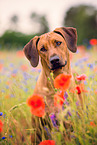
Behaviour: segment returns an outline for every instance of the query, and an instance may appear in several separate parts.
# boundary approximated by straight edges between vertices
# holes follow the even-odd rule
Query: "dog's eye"
[[[63,42],[58,41],[56,42],[56,46],[62,45],[60,44]]]
[[[44,46],[39,50],[45,52],[47,51]]]

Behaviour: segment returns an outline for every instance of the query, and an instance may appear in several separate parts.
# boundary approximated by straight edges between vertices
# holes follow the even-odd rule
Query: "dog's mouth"
[[[57,64],[57,62],[51,66],[50,70],[54,70],[53,71],[58,69],[62,69],[63,66],[64,68],[67,64],[67,62],[66,60],[64,64],[62,64],[58,62]]]

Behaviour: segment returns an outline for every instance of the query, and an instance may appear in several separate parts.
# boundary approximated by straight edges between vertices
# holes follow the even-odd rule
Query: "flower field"
[[[60,109],[59,117],[58,115],[59,127],[56,123],[56,118],[53,113],[50,116],[52,123],[52,129],[49,133],[50,135],[49,140],[45,139],[44,135],[41,136],[43,141],[39,144],[62,145],[97,145],[97,46],[92,50],[85,51],[84,46],[80,46],[76,54],[71,54],[70,56],[72,69],[79,74],[77,81],[83,81],[81,86],[77,85],[76,89],[72,90],[68,90],[68,88],[64,87],[65,91],[64,94],[65,100],[63,97],[62,93],[57,93],[54,99],[55,108],[61,104],[65,106]],[[40,63],[37,68],[32,68],[28,61],[25,57],[22,51],[14,51],[10,52],[6,51],[0,51],[0,144],[5,145],[12,145],[16,144],[21,145],[31,145],[31,136],[34,131],[31,122],[31,114],[38,116],[34,109],[42,104],[41,110],[45,108],[44,101],[40,99],[42,97],[38,96],[40,100],[39,104],[28,99],[33,93],[34,88],[41,70]],[[64,120],[71,122],[72,126],[72,130],[70,136],[70,141],[62,136],[67,136],[68,132],[63,125]],[[83,109],[79,108],[79,103],[73,101],[72,96],[75,95],[76,97],[76,93],[82,95],[83,99]],[[58,84],[58,80],[55,84],[56,89],[62,83]],[[39,118],[46,113],[42,110]],[[60,103],[57,105],[56,99]],[[46,130],[48,133],[48,129],[46,126]],[[62,99],[58,99],[57,95],[58,96]],[[31,105],[35,107],[30,108]],[[72,76],[69,76],[69,80],[70,78]],[[68,84],[70,80],[66,83]],[[35,97],[31,97],[34,98],[35,102]]]

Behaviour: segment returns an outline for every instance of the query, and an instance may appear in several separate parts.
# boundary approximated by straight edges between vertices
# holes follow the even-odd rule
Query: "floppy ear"
[[[36,67],[37,66],[39,61],[39,57],[38,52],[36,47],[38,42],[39,38],[40,37],[36,36],[28,42],[24,47],[23,50],[25,54],[25,55],[30,62],[33,67]]]
[[[76,52],[77,48],[77,32],[75,28],[71,27],[62,27],[60,28],[56,28],[54,31],[54,32],[59,34],[66,40],[67,46],[68,47],[70,51],[75,52]]]

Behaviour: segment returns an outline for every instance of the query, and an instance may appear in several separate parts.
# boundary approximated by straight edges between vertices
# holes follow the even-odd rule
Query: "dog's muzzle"
[[[67,61],[66,61],[63,63],[61,62],[59,56],[55,55],[56,56],[52,56],[49,61],[50,61],[51,68],[49,69],[53,70],[60,69],[66,65],[67,63]]]

